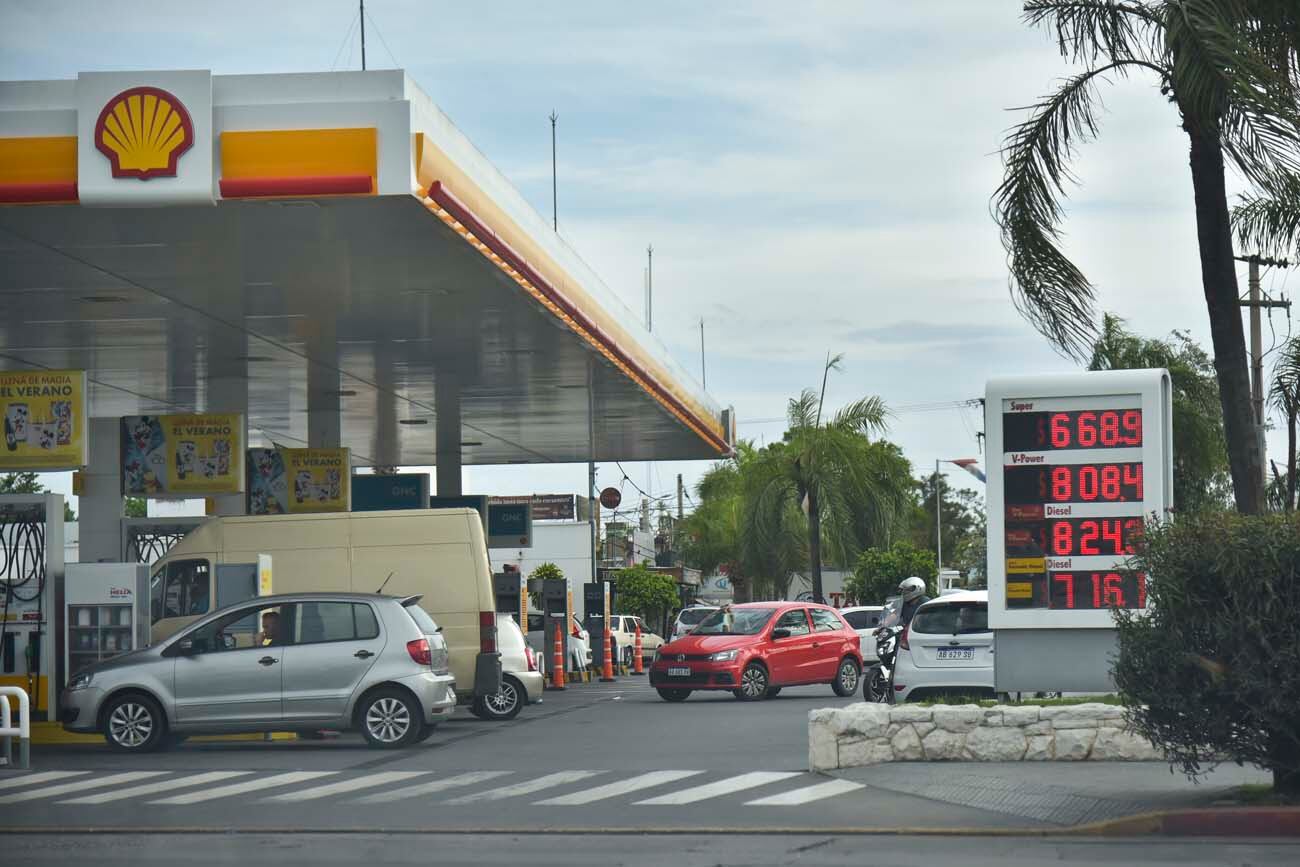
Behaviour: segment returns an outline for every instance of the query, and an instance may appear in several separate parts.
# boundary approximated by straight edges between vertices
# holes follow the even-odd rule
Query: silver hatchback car
[[[176,742],[189,735],[276,731],[360,730],[371,746],[382,748],[410,746],[426,738],[437,723],[452,716],[456,702],[454,677],[449,673],[447,646],[432,618],[415,604],[420,598],[351,593],[309,593],[265,596],[213,612],[158,645],[104,661],[74,674],[61,696],[60,710],[64,728],[75,732],[103,732],[110,747],[127,752],[147,752]]]

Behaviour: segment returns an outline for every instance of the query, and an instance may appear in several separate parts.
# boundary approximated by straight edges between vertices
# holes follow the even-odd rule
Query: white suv
[[[714,606],[693,606],[683,609],[679,612],[674,623],[672,634],[669,640],[675,640],[687,634],[711,614],[719,609]]]
[[[995,694],[994,666],[995,654],[994,633],[988,628],[988,590],[953,592],[929,602],[919,608],[901,637],[894,675],[895,697],[898,701],[919,700],[945,694],[954,696],[992,698]]]

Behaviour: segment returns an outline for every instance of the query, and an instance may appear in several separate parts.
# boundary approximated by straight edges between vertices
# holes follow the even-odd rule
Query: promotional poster
[[[4,446],[0,450],[0,469],[16,471],[78,469],[88,463],[85,410],[86,376],[84,371],[47,371],[0,372],[0,410],[3,414]]]
[[[243,417],[238,414],[189,414],[156,416],[129,416],[121,419],[122,493],[129,496],[215,495],[237,493],[242,490],[244,430]]]
[[[348,511],[350,507],[350,458],[348,449],[257,448],[248,450],[247,513],[253,515]]]

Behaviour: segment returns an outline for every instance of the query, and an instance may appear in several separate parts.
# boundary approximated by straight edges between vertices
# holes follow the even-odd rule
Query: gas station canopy
[[[200,411],[246,411],[251,444],[347,446],[356,464],[436,465],[440,439],[465,464],[712,458],[729,452],[735,418],[713,401],[402,71],[382,72],[215,77],[206,72],[84,73],[74,81],[0,82],[0,370],[81,369],[88,371],[90,416],[101,417]],[[438,423],[459,416],[458,432]]]

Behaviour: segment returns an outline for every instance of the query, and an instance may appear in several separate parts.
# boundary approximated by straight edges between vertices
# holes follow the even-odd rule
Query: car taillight
[[[537,672],[536,661],[533,651],[530,646],[525,645],[525,655],[527,666],[527,670],[530,672]]]
[[[910,623],[907,627],[906,625],[900,635],[899,642],[899,648],[911,651],[910,650],[909,641]]]
[[[427,638],[420,638],[406,643],[406,647],[411,658],[417,663],[423,666],[432,666],[432,652]]]
[[[480,616],[480,652],[486,654],[497,653],[496,627],[495,622],[496,616],[494,611],[481,611]]]

